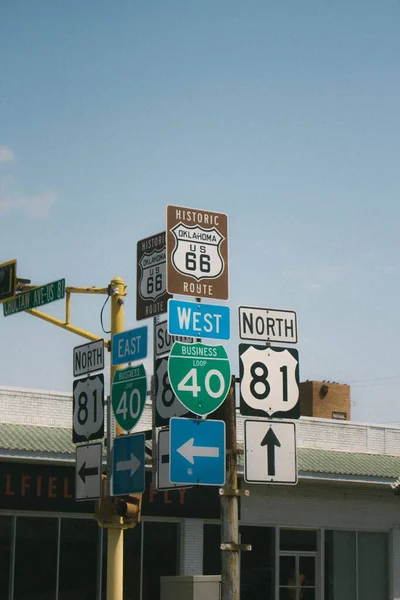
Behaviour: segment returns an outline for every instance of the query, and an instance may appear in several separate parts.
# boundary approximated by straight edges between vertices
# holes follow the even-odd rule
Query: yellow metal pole
[[[108,535],[107,574],[107,600],[122,600],[123,596],[123,530],[118,528],[108,528]],[[117,277],[110,282],[111,304],[111,341],[113,335],[123,331],[124,325],[124,297],[126,294],[124,281],[121,278]],[[110,366],[110,394],[111,396],[112,383],[116,367]],[[117,425],[116,430],[116,435],[123,433],[123,429]],[[109,408],[111,410],[111,402]]]

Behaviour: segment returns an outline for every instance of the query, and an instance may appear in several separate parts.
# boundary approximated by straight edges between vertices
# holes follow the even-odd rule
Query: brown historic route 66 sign
[[[169,205],[167,209],[167,289],[169,293],[174,294],[227,300],[229,295],[228,286],[228,245],[227,214]]]
[[[137,243],[137,288],[136,319],[139,320],[152,317],[167,312],[167,304],[170,297],[166,290],[166,260],[165,231],[142,240]]]

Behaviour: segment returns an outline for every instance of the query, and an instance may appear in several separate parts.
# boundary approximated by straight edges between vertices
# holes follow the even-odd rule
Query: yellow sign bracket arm
[[[35,309],[28,309],[25,312],[50,323],[87,339],[95,341],[102,338],[98,335],[94,334],[74,325],[70,323],[71,305],[71,294],[95,294],[112,295],[115,282],[115,278],[107,288],[93,287],[66,287],[66,297],[65,322],[53,316]],[[110,350],[110,340],[104,340],[104,344],[107,349]],[[126,287],[121,280],[123,291],[121,295],[126,296]],[[37,286],[27,286],[23,286],[24,291],[35,287]]]

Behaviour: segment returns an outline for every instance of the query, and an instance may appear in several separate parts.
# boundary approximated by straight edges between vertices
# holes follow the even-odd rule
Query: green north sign
[[[168,365],[168,374],[171,386],[176,396],[185,407],[196,415],[203,416],[215,411],[224,401],[229,391],[231,375],[229,360],[225,348],[221,345],[212,346],[199,343],[195,344],[184,344],[176,341],[171,350]]]
[[[19,312],[34,309],[49,303],[64,298],[65,294],[65,279],[61,279],[42,286],[37,287],[25,292],[21,292],[14,298],[3,303],[3,313],[5,317]]]
[[[111,395],[111,402],[115,418],[120,427],[127,431],[133,429],[140,419],[145,405],[147,393],[147,378],[144,366],[140,365],[118,370],[114,373]]]

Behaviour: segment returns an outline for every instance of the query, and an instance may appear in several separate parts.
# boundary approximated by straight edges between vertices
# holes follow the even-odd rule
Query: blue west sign
[[[170,482],[180,484],[215,485],[224,485],[225,481],[225,425],[224,421],[188,419],[173,417],[170,421]]]
[[[126,363],[143,359],[147,357],[147,350],[148,330],[147,326],[141,327],[116,334],[112,338],[112,365],[115,366]]]
[[[172,335],[184,336],[198,338],[208,338],[226,340],[230,339],[230,309],[226,306],[188,302],[171,299],[168,302],[168,332]]]

